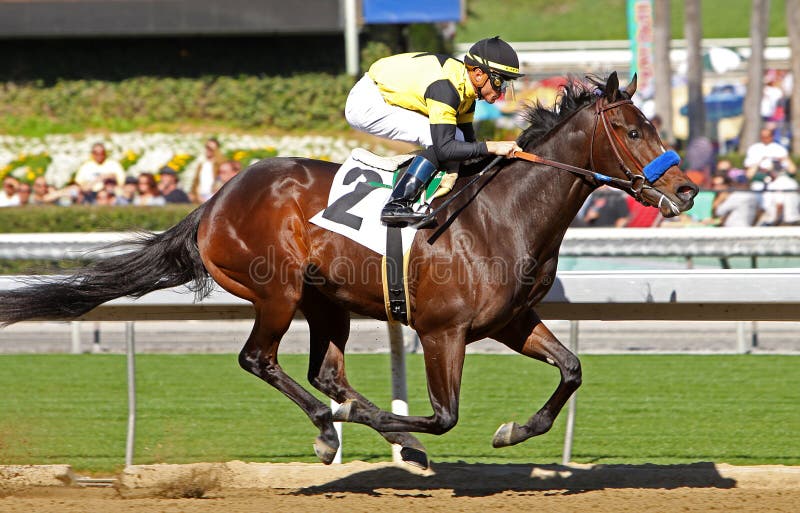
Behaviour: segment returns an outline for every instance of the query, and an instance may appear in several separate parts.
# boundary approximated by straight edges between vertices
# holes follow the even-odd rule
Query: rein
[[[608,176],[600,173],[559,162],[550,160],[534,154],[522,151],[518,151],[513,153],[512,157],[531,162],[545,165],[574,173],[600,182],[617,184],[622,187],[631,187],[631,181]]]

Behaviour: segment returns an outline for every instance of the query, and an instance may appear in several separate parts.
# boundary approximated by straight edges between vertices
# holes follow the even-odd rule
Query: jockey
[[[457,162],[470,158],[491,155],[510,156],[520,149],[514,141],[496,141],[476,142],[472,124],[476,99],[493,103],[505,92],[508,82],[520,77],[518,56],[511,46],[496,36],[479,41],[471,47],[463,62],[447,56],[427,53],[408,53],[391,56],[376,61],[351,90],[346,103],[345,114],[350,125],[359,130],[382,137],[421,145],[426,149],[414,158],[395,186],[381,214],[381,220],[388,225],[414,224],[425,215],[410,208],[441,163]]]

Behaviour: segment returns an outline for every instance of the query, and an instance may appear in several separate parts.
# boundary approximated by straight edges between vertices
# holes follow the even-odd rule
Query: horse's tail
[[[201,206],[176,225],[164,232],[156,234],[147,233],[137,239],[122,244],[138,246],[135,250],[113,257],[97,260],[68,277],[56,280],[44,278],[37,278],[23,287],[0,293],[0,324],[5,325],[29,319],[69,319],[77,317],[110,300],[125,296],[139,297],[153,291],[193,282],[192,288],[199,299],[210,293],[212,282],[201,260],[197,243],[197,232],[203,207]]]

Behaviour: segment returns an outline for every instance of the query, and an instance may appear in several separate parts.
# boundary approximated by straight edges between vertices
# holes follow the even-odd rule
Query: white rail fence
[[[664,257],[669,256],[693,257],[778,256],[800,256],[800,227],[753,227],[749,228],[664,228],[654,229],[572,228],[567,231],[560,252],[562,256],[586,257],[591,256],[611,256],[615,257],[644,256]],[[124,252],[131,248],[124,245],[111,248],[107,246],[120,243],[131,237],[130,233],[119,232],[92,233],[0,234],[0,259],[54,259],[101,258]]]

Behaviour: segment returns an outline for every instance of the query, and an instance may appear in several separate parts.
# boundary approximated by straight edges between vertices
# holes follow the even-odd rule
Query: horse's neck
[[[513,166],[513,173],[509,173],[504,177],[506,182],[504,204],[519,205],[513,215],[516,224],[528,234],[528,241],[536,246],[537,252],[545,249],[543,241],[551,241],[555,246],[559,244],[568,227],[589,195],[595,189],[585,179],[570,172],[548,166],[534,165],[527,162],[517,162],[508,167]],[[588,168],[590,159],[591,123],[591,113],[584,109],[550,135],[531,151],[536,154],[547,159],[581,168]],[[589,128],[579,129],[580,125]]]

